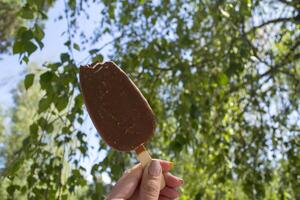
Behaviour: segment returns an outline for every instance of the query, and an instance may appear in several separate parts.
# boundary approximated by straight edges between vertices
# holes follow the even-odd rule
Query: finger
[[[158,200],[171,200],[171,199],[164,196],[160,195]]]
[[[157,160],[152,160],[149,166],[146,167],[144,171],[140,188],[140,199],[145,200],[157,200],[159,196],[160,188],[160,180],[162,172],[162,169],[159,161]]]
[[[126,171],[116,184],[107,198],[108,199],[128,199],[133,194],[137,187],[141,178],[143,170],[141,164],[139,164]]]
[[[180,178],[175,176],[170,173],[164,173],[164,175],[165,181],[167,186],[175,188],[176,187],[180,186],[184,183],[183,179]]]
[[[162,195],[171,199],[177,198],[180,194],[175,188],[166,187],[160,191],[160,195]]]
[[[160,162],[163,173],[164,172],[170,171],[173,167],[173,162],[167,161],[165,160],[155,159],[153,160],[158,160]]]

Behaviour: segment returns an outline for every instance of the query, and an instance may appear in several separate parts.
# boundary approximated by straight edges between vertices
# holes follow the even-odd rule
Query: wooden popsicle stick
[[[149,163],[150,165],[150,163],[152,159],[149,153],[146,149],[144,145],[143,144],[141,145],[135,149],[136,155],[137,153],[137,158],[140,162],[144,169]],[[160,187],[161,191],[165,186],[165,182],[163,174],[161,174],[161,179],[160,177],[161,182]]]

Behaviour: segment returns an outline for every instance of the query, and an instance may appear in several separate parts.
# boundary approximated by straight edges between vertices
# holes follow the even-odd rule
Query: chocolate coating
[[[144,143],[152,137],[155,129],[155,118],[152,110],[147,101],[139,90],[126,74],[113,62],[106,62],[104,63],[96,62],[92,64],[80,67],[80,81],[81,89],[86,107],[95,127],[105,142],[114,149],[121,151],[128,151],[133,150],[140,145]]]

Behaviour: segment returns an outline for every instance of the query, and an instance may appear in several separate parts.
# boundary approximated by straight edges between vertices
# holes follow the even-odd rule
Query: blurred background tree
[[[300,57],[300,3],[296,1],[281,0],[201,1],[110,1],[64,0],[64,12],[58,19],[67,21],[65,31],[67,52],[61,52],[60,59],[45,64],[37,70],[28,72],[24,79],[24,87],[16,97],[16,106],[11,117],[12,128],[8,128],[1,147],[11,154],[3,153],[5,165],[2,171],[4,181],[1,185],[9,195],[2,194],[8,198],[16,198],[21,195],[31,199],[103,199],[110,187],[101,180],[101,174],[107,173],[112,184],[119,178],[124,170],[135,162],[134,154],[120,153],[110,149],[100,138],[98,152],[105,152],[105,156],[101,161],[94,163],[89,172],[82,164],[82,159],[88,156],[90,146],[85,139],[90,132],[82,128],[86,118],[77,78],[79,65],[106,58],[112,60],[124,69],[139,87],[149,102],[157,117],[157,128],[155,137],[148,145],[155,157],[169,159],[175,162],[174,173],[184,178],[185,182],[181,199],[299,199],[300,189],[300,111],[299,107],[300,81],[299,61]],[[20,27],[14,37],[13,53],[19,55],[22,62],[30,62],[31,54],[43,48],[44,29],[42,25],[47,18],[47,9],[55,4],[54,0],[29,0],[22,3],[17,16],[26,22]],[[78,19],[84,14],[87,21],[91,20],[88,8],[96,5],[99,20],[92,35],[87,37],[80,28]],[[81,60],[76,58],[76,51],[89,52],[89,56]],[[103,49],[107,46],[112,47],[108,54],[104,56]],[[103,44],[96,48],[91,48],[92,44],[99,42]],[[29,102],[24,96],[32,93],[33,97]],[[91,174],[93,178],[88,181],[84,174]],[[32,107],[24,107],[24,102]],[[11,140],[17,145],[10,145]]]
[[[0,53],[7,52],[8,52],[9,47],[11,47],[16,32],[23,22],[22,18],[17,16],[17,13],[21,7],[21,1],[15,0],[1,0],[0,3],[0,17],[1,15],[0,24]]]

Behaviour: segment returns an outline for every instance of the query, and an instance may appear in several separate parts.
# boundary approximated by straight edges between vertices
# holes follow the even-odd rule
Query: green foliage
[[[24,85],[26,90],[30,88],[32,85],[34,81],[34,74],[27,74],[24,81]]]
[[[300,69],[299,5],[289,1],[253,1],[249,0],[235,1],[203,1],[199,3],[192,1],[162,1],[158,3],[147,1],[104,1],[99,2],[102,16],[95,35],[89,41],[94,42],[110,34],[113,40],[96,49],[89,50],[90,57],[83,62],[103,61],[103,48],[110,44],[112,49],[107,56],[120,65],[134,81],[148,100],[156,115],[157,121],[156,135],[148,145],[155,157],[173,160],[175,164],[174,174],[184,177],[185,183],[181,199],[298,199],[300,191],[299,136]],[[5,169],[9,169],[6,191],[13,197],[19,192],[32,199],[67,199],[81,190],[87,192],[76,196],[80,198],[102,199],[108,189],[99,178],[103,173],[107,173],[113,182],[117,180],[125,169],[135,162],[133,154],[114,152],[101,141],[99,151],[106,151],[106,158],[92,166],[93,183],[88,184],[83,175],[86,171],[80,164],[78,154],[86,158],[89,146],[85,139],[87,134],[76,126],[84,123],[83,103],[77,78],[78,70],[72,51],[84,49],[84,44],[75,44],[73,32],[76,33],[76,20],[80,13],[84,12],[83,1],[66,1],[65,17],[69,23],[66,29],[69,35],[65,44],[68,48],[68,52],[61,52],[59,61],[52,63],[46,63],[41,72],[27,74],[24,84],[29,93],[37,85],[34,108],[30,110],[31,115],[15,113],[15,124],[19,123],[18,117],[26,116],[26,122],[19,131],[28,130],[27,134],[22,134],[24,141],[17,144],[12,152],[20,152],[15,159],[10,159],[9,154],[4,158],[15,161],[14,165],[8,162]],[[20,55],[22,60],[26,62],[30,60],[30,55],[38,49],[43,47],[44,28],[39,24],[47,17],[45,5],[52,5],[53,1],[40,0],[36,1],[28,0],[19,11],[21,17],[35,22],[26,27],[19,27],[14,44],[13,52]],[[26,178],[19,182],[14,180],[19,178],[21,167],[27,164]],[[277,13],[275,19],[269,19],[264,12]],[[267,4],[269,10],[263,10]]]
[[[1,29],[0,36],[0,53],[8,53],[12,44],[15,34],[19,27],[23,24],[23,20],[19,17],[16,17],[17,13],[21,6],[21,5],[20,1],[16,0],[0,0],[0,17],[1,15],[0,24],[0,31]]]

